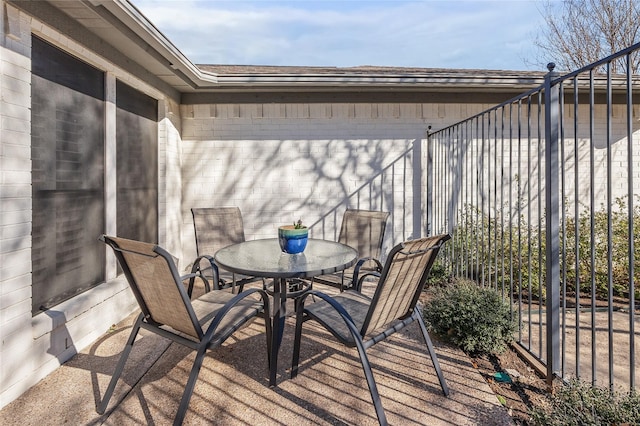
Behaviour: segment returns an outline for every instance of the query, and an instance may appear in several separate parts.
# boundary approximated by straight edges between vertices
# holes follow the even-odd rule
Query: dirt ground
[[[547,400],[547,385],[545,379],[541,378],[517,353],[512,347],[499,355],[485,355],[471,358],[472,363],[479,371],[491,388],[508,411],[517,425],[530,425],[530,411],[535,407],[544,407]],[[507,373],[508,377],[504,375],[499,373]]]
[[[503,405],[507,408],[510,415],[517,425],[530,425],[530,412],[535,407],[545,407],[548,403],[548,389],[546,380],[537,374],[535,370],[524,361],[510,345],[501,355],[490,355],[470,356],[472,365],[479,371]],[[424,304],[429,298],[429,294],[426,292],[421,295],[421,300]],[[500,380],[503,376],[506,372],[510,380],[506,382]],[[441,339],[440,335],[432,335],[432,339]]]

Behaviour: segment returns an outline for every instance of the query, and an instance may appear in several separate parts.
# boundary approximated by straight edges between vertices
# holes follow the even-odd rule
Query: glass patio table
[[[270,359],[270,386],[275,386],[276,381],[278,354],[286,315],[287,279],[300,278],[310,278],[343,270],[355,264],[358,252],[353,248],[341,243],[318,239],[309,239],[305,251],[299,254],[287,254],[282,252],[277,238],[268,239],[252,240],[232,245],[218,250],[213,257],[219,267],[234,273],[246,275],[273,279],[273,332]]]

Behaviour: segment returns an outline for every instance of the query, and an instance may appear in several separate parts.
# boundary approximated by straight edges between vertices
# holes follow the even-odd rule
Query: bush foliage
[[[549,407],[545,409],[537,408],[532,411],[532,424],[537,425],[561,426],[566,425],[640,425],[640,394],[636,392],[622,393],[613,392],[608,389],[593,387],[591,384],[574,379],[557,391],[550,399]]]
[[[504,351],[508,343],[512,341],[517,324],[513,318],[511,309],[508,302],[504,301],[499,293],[489,288],[483,288],[470,281],[459,281],[440,287],[432,287],[429,291],[431,296],[425,306],[423,313],[424,319],[431,330],[462,348],[466,353],[484,353],[495,354]]]
[[[459,266],[461,275],[468,276],[479,281],[486,280],[494,285],[530,293],[535,298],[544,298],[546,250],[544,217],[540,224],[528,224],[524,217],[515,218],[509,223],[502,223],[497,212],[492,218],[470,205],[466,205],[458,214],[458,224],[452,243],[453,263]],[[598,298],[607,299],[609,291],[609,271],[611,275],[611,289],[613,296],[628,299],[630,278],[629,261],[630,226],[635,245],[633,256],[634,265],[640,264],[640,198],[635,201],[630,224],[627,199],[617,197],[609,215],[604,206],[590,214],[588,209],[584,209],[576,220],[568,211],[560,228],[560,266],[568,294],[579,290],[582,295],[591,294],[592,290]],[[640,299],[640,268],[634,267],[635,297]],[[611,247],[607,237],[611,226]],[[611,258],[611,268],[609,268],[609,254]]]

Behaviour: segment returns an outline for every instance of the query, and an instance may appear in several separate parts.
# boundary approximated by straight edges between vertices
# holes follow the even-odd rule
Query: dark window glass
[[[33,209],[32,250],[33,285],[32,311],[35,315],[104,281],[104,245],[96,240],[104,230],[104,73],[33,36],[32,51],[32,183]]]
[[[33,35],[32,40],[32,73],[49,81],[55,83],[79,93],[95,98],[101,101],[104,100],[104,77],[103,72],[59,49],[37,37]]]
[[[157,102],[158,101],[117,80],[116,92],[117,186],[117,233],[121,237],[156,243],[158,239],[158,155]]]

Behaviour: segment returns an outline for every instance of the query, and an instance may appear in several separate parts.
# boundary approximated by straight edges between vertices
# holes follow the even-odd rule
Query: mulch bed
[[[506,408],[517,425],[530,425],[530,412],[535,407],[544,407],[547,403],[548,389],[546,380],[538,375],[513,349],[509,348],[501,354],[497,355],[470,356],[473,366],[478,369],[481,374],[501,402]]]

